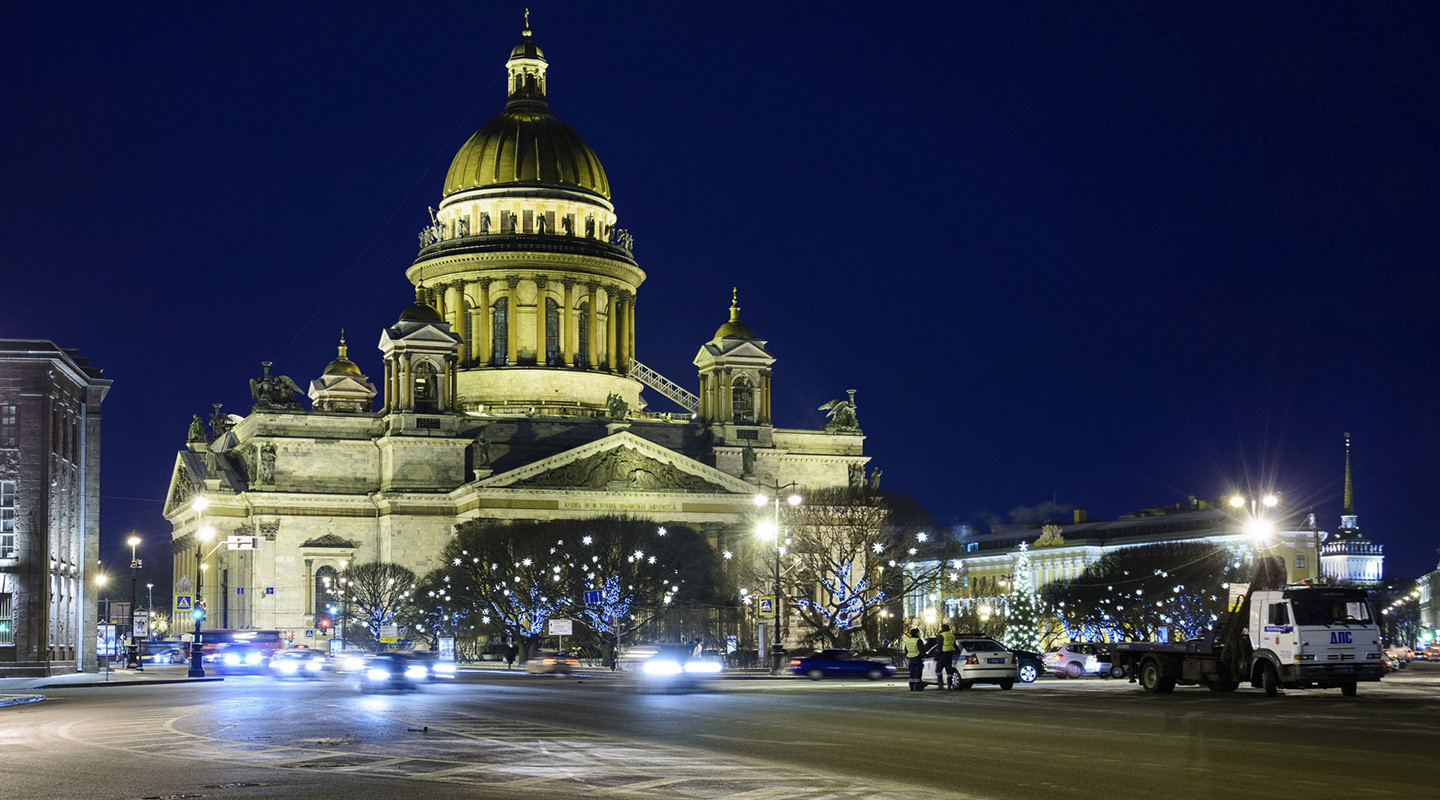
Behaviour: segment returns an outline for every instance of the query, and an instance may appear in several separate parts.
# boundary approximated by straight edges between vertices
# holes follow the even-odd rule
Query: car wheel
[[[1266,696],[1271,697],[1277,696],[1279,692],[1279,684],[1278,673],[1275,667],[1267,661],[1262,664],[1262,684]]]
[[[882,679],[884,675],[883,671],[879,669],[870,669],[867,674],[867,678],[872,681],[876,681]]]
[[[1000,689],[1005,690],[1010,690],[1013,688],[1014,682],[1013,680],[1003,680],[999,682]]]
[[[1083,673],[1083,667],[1077,662],[1071,662],[1065,669],[1067,677],[1078,679]]]
[[[974,682],[969,681],[963,681],[963,680],[956,683],[955,688],[958,690],[965,690],[970,689]]]
[[[1038,677],[1038,671],[1034,664],[1024,663],[1019,667],[1018,674],[1019,680],[1024,683],[1033,683]]]
[[[810,679],[818,681],[824,677],[824,672],[820,669],[816,668],[808,671],[807,675]]]
[[[1349,697],[1354,697],[1357,693],[1357,683],[1353,681],[1341,684],[1342,695]]]
[[[1109,676],[1116,679],[1125,677],[1125,671],[1123,665],[1111,665],[1109,672]]]

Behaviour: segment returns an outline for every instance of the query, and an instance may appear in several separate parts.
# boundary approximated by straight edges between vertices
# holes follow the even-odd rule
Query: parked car
[[[379,653],[366,659],[363,667],[357,672],[357,688],[362,692],[384,691],[388,690],[397,691],[417,689],[419,684],[427,679],[428,671],[425,666],[402,653]]]
[[[525,663],[525,668],[528,674],[556,674],[567,675],[579,664],[578,659],[558,651],[537,651]]]
[[[977,684],[996,684],[1003,690],[1010,690],[1020,677],[1016,655],[995,639],[988,637],[957,638],[957,652],[953,660],[956,674],[945,678],[937,678],[933,659],[926,659],[923,674],[925,680],[948,680],[951,688],[961,690],[968,689]]]
[[[1017,665],[1017,679],[1023,683],[1032,683],[1047,672],[1043,656],[1034,652],[1011,648],[998,640],[981,633],[958,633],[956,639],[979,640],[989,640],[1014,653]]]
[[[1058,678],[1079,678],[1085,676],[1117,677],[1108,650],[1100,643],[1071,642],[1051,649],[1044,656],[1046,668]]]
[[[142,662],[154,665],[168,665],[185,663],[189,657],[188,650],[179,646],[169,646],[157,648],[147,648],[142,654]]]
[[[815,680],[825,677],[837,677],[864,678],[875,680],[890,677],[893,673],[892,667],[883,663],[856,657],[851,651],[842,649],[826,649],[812,655],[791,659],[788,668],[792,674],[806,676]]]
[[[278,679],[320,679],[326,670],[327,657],[314,650],[304,648],[283,650],[271,657],[268,666],[271,675]]]

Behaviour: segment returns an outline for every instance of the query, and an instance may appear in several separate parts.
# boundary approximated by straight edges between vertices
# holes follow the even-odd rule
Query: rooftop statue
[[[859,430],[854,401],[854,390],[848,390],[849,400],[832,400],[819,407],[819,410],[826,411],[830,421],[823,428],[828,432],[853,432]]]
[[[606,399],[606,404],[611,421],[621,421],[625,419],[629,408],[628,404],[619,394],[611,392]]]
[[[282,375],[274,376],[270,374],[271,361],[261,362],[264,370],[262,377],[250,379],[250,386],[255,409],[265,409],[300,410],[301,406],[294,396],[300,389],[290,377]]]

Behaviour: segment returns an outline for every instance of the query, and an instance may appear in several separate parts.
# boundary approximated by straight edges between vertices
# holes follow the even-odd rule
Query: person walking
[[[924,646],[918,628],[912,628],[904,638],[902,644],[908,661],[909,675],[909,691],[920,691],[924,690],[923,673],[924,656],[923,652]]]
[[[938,686],[942,688],[953,688],[954,684],[953,678],[958,674],[954,664],[954,658],[958,651],[956,637],[949,624],[942,624],[939,639],[939,649],[936,655],[935,669]]]
[[[513,641],[507,643],[504,653],[507,664],[507,670],[512,668],[516,660],[518,653],[518,648]]]

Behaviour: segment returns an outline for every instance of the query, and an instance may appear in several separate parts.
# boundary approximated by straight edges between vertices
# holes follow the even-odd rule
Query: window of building
[[[16,483],[12,481],[0,481],[0,559],[15,558]]]
[[[755,418],[754,407],[754,388],[747,376],[743,375],[737,375],[732,382],[732,401],[733,419],[737,422],[753,422]]]
[[[333,621],[337,618],[339,605],[340,589],[338,582],[338,575],[335,569],[329,566],[322,566],[316,571],[314,592],[315,604],[313,612],[317,623],[323,617],[328,617]]]
[[[1297,569],[1302,569],[1306,568],[1306,559],[1304,554],[1296,554],[1296,561],[1295,565]]]
[[[0,404],[0,447],[17,447],[18,431],[18,407],[13,404]]]
[[[590,339],[590,326],[589,322],[590,312],[588,300],[580,302],[578,313],[578,346],[574,360],[575,366],[586,366],[589,355]]]
[[[560,339],[560,311],[558,303],[553,299],[547,298],[545,302],[546,310],[546,338],[545,342],[546,348],[545,365],[551,365],[561,364]]]
[[[508,315],[509,305],[508,298],[501,297],[492,304],[492,346],[491,365],[497,366],[506,364],[508,352]]]
[[[0,645],[8,645],[13,644],[12,597],[11,593],[0,593]]]
[[[425,412],[434,412],[438,410],[439,390],[435,367],[427,362],[421,362],[415,367],[414,388],[414,407],[416,411]]]

